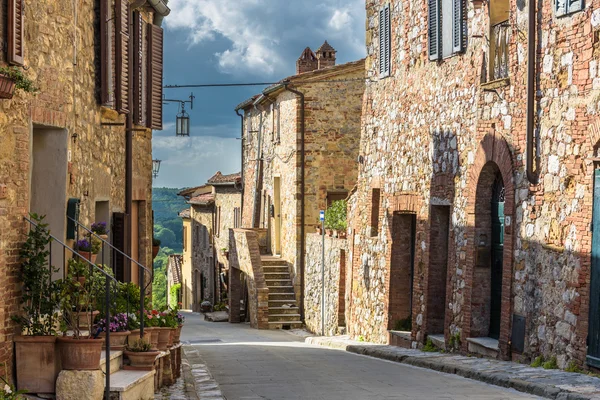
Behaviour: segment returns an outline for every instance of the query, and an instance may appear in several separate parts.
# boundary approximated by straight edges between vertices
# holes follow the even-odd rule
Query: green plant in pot
[[[153,260],[157,256],[160,249],[161,241],[158,239],[153,237],[152,243],[153,245],[152,249],[153,253]]]
[[[59,301],[60,281],[52,281],[52,274],[58,272],[58,268],[50,265],[49,260],[49,247],[52,241],[47,225],[44,221],[44,217],[32,213],[29,218],[38,225],[29,230],[27,238],[20,251],[21,268],[20,279],[22,283],[21,298],[21,312],[11,318],[22,327],[22,335],[14,337],[17,374],[17,389],[27,389],[36,393],[53,393],[55,389],[55,383],[59,370],[58,359],[55,355],[55,346],[59,317],[58,313]]]
[[[75,250],[84,258],[94,263],[95,263],[98,254],[101,248],[101,242],[98,238],[94,237],[88,237],[80,240],[75,243]]]
[[[125,369],[148,370],[152,370],[157,356],[160,354],[160,351],[154,350],[152,344],[146,340],[142,339],[137,339],[126,347],[124,354],[129,359],[130,363],[129,367],[125,367]]]
[[[37,93],[39,90],[30,79],[25,76],[22,69],[15,66],[4,66],[0,68],[0,98],[4,98],[8,99],[12,98],[15,90],[21,90],[27,93]]]
[[[338,237],[345,237],[347,228],[347,202],[344,200],[339,200],[333,202],[331,206],[326,210],[325,215],[325,227],[328,231],[328,235],[331,236],[334,230],[338,232]]]
[[[69,260],[67,278],[62,285],[61,296],[61,306],[63,314],[62,326],[63,336],[57,339],[61,355],[63,369],[72,370],[95,370],[100,368],[100,358],[103,340],[93,339],[91,328],[93,322],[98,313],[94,308],[94,300],[101,295],[105,280],[104,274],[93,265],[81,259],[74,258]],[[86,278],[81,282],[81,277]]]

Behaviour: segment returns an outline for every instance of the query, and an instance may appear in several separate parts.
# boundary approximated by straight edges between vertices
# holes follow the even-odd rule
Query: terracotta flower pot
[[[110,332],[109,338],[110,344],[110,349],[119,351],[124,349],[126,344],[127,339],[131,332],[129,331],[125,331],[123,332]],[[105,339],[106,333],[102,332],[99,336],[102,340],[103,344],[103,350],[105,347],[106,341]]]
[[[96,263],[97,255],[97,254],[92,253],[79,250],[76,251],[84,258],[95,264]]]
[[[15,81],[3,74],[0,74],[0,98],[3,99],[12,99],[14,93],[15,85]]]
[[[347,236],[347,234],[345,230],[339,230],[337,234],[338,238],[343,239],[345,239]]]
[[[15,344],[16,372],[16,382],[18,390],[25,389],[29,392],[34,393],[54,393],[56,380],[60,371],[60,359],[56,345],[56,336],[15,336],[13,339]]]
[[[327,236],[332,237],[333,235],[333,229],[326,229],[326,232]]]
[[[175,345],[180,343],[180,339],[181,331],[183,327],[183,325],[179,325],[175,330],[175,332],[173,338],[173,344]]]
[[[123,352],[130,361],[130,366],[136,369],[144,369],[151,370],[153,369],[156,358],[160,353],[159,351],[141,352],[132,352],[127,350]]]
[[[66,370],[96,370],[100,369],[100,363],[102,347],[102,340],[94,339],[75,339],[71,337],[58,337],[57,340],[59,350],[62,363],[62,368]]]
[[[150,328],[145,328],[145,332],[147,330],[151,333],[151,338],[152,350],[158,350],[158,346],[159,338],[160,328],[156,327],[148,327]]]
[[[97,236],[103,240],[108,242],[109,237],[108,236],[107,234],[97,234]]]
[[[176,344],[175,341],[175,340],[177,333],[178,328],[169,328],[170,330],[170,340],[168,346],[168,347],[172,347]]]
[[[94,321],[96,317],[99,313],[100,312],[96,310],[91,312],[91,319],[89,319],[90,317],[90,312],[88,311],[83,312],[79,312],[79,328],[82,329],[88,329],[90,326],[90,322],[93,326]]]
[[[316,233],[320,235],[322,234],[322,228],[320,227],[316,227]]]
[[[140,329],[135,329],[137,330],[131,330],[127,340],[127,344],[131,345],[136,341],[140,339]],[[149,328],[145,327],[144,330],[144,334],[143,338],[146,342],[151,343],[152,343],[152,329],[154,328]]]
[[[157,256],[160,250],[160,246],[152,246],[152,254],[153,260]]]
[[[159,333],[158,342],[158,349],[162,351],[166,351],[168,349],[171,338],[171,328],[163,327],[159,327],[161,328],[157,328]]]

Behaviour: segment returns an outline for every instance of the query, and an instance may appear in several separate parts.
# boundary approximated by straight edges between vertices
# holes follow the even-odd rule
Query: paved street
[[[220,387],[223,395],[227,400],[274,399],[323,400],[382,399],[533,399],[537,397],[451,375],[335,350],[305,344],[302,338],[280,331],[268,331],[251,329],[248,325],[204,322],[201,315],[187,313],[186,324],[182,333],[182,341],[196,349]]]

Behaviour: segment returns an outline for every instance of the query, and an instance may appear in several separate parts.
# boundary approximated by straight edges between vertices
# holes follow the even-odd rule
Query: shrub
[[[135,341],[134,340],[133,344],[127,345],[126,349],[129,351],[134,352],[147,352],[151,351],[152,345],[143,339],[139,339]]]
[[[412,329],[412,319],[413,318],[409,317],[408,318],[395,321],[394,326],[394,330],[399,331],[411,331]]]
[[[425,344],[421,350],[425,352],[436,352],[440,350],[435,346],[431,340],[432,339],[427,339],[426,343]]]
[[[539,355],[541,356],[536,357],[531,364],[531,367],[536,367],[534,368],[541,367],[544,362],[544,360],[543,356]]]
[[[545,369],[558,369],[557,361],[556,357],[552,357],[551,359],[543,363],[542,367]]]
[[[171,285],[170,292],[170,305],[172,308],[176,308],[180,297],[181,289],[181,284],[179,283],[172,286]]]
[[[339,200],[333,202],[331,206],[325,212],[325,228],[329,229],[342,230],[347,230],[347,202],[344,200]]]

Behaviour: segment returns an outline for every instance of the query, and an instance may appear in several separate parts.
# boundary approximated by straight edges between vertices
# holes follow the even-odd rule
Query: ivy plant
[[[20,251],[22,291],[21,301],[22,309],[21,315],[13,316],[13,320],[21,325],[24,333],[28,335],[40,336],[47,335],[53,335],[57,333],[54,324],[58,317],[60,281],[52,281],[52,273],[58,272],[58,268],[50,265],[49,260],[51,240],[48,224],[44,223],[44,217],[31,213],[30,218],[36,224],[29,232],[27,238]]]
[[[325,219],[324,223],[326,229],[333,229],[343,231],[347,229],[347,202],[344,200],[339,200],[333,202],[331,206],[326,210],[325,215]]]
[[[4,66],[0,68],[0,74],[7,76],[9,78],[15,82],[15,89],[22,90],[28,93],[35,93],[40,90],[35,86],[34,82],[27,77],[20,68],[13,66]]]

